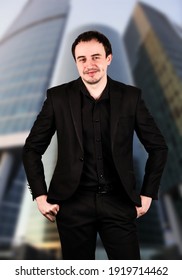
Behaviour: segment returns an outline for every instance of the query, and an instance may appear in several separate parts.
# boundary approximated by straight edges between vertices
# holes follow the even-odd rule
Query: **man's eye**
[[[79,59],[79,62],[85,62],[87,60],[83,59]]]

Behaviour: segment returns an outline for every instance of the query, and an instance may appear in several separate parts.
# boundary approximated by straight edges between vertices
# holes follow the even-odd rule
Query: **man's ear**
[[[112,54],[110,54],[107,56],[107,61],[109,66],[112,60]]]

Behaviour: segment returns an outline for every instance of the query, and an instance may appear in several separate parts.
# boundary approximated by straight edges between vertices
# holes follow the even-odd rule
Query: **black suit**
[[[47,189],[44,177],[43,168],[41,160],[41,156],[45,151],[48,146],[55,131],[57,132],[58,146],[58,159],[48,192],[48,202],[54,202],[58,201],[62,202],[70,199],[75,192],[79,185],[84,159],[84,154],[82,142],[81,102],[79,86],[79,79],[66,84],[49,89],[47,93],[47,98],[40,113],[37,118],[24,147],[23,155],[23,159],[28,181],[34,198],[43,194],[47,194]],[[133,134],[135,130],[138,137],[148,153],[148,159],[146,165],[145,174],[140,194],[157,199],[159,185],[164,166],[166,161],[167,149],[164,139],[151,116],[145,106],[138,88],[123,84],[108,78],[110,83],[110,130],[112,155],[115,166],[121,180],[121,184],[132,202],[136,205],[140,206],[140,195],[136,193],[135,186],[136,185],[132,159]]]

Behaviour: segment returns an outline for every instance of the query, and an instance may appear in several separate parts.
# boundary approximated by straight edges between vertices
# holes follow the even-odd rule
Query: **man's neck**
[[[95,84],[89,84],[84,81],[83,82],[85,85],[88,91],[92,97],[96,100],[98,100],[102,94],[103,91],[106,86],[107,82],[107,76],[106,78],[99,82]]]

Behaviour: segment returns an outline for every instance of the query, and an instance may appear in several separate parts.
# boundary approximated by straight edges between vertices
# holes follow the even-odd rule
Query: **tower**
[[[36,116],[45,97],[45,92],[52,79],[52,75],[55,63],[60,46],[69,9],[69,1],[65,0],[60,1],[58,0],[47,1],[41,0],[29,0],[24,7],[18,17],[10,27],[0,42],[0,81],[1,85],[0,96],[0,252],[2,255],[11,248],[19,217],[21,205],[25,190],[25,175],[21,160],[21,153],[22,147]]]
[[[181,44],[182,46],[181,28],[169,20],[164,14],[145,4],[139,3],[135,9],[124,34],[124,40],[130,65],[135,82],[143,91],[143,97],[163,134],[167,142],[169,149],[168,159],[164,174],[162,178],[160,191],[160,206],[158,210],[158,215],[160,218],[160,226],[163,233],[163,241],[160,245],[165,244],[170,247],[172,245],[176,246],[178,251],[182,254],[181,222],[182,214],[182,198],[181,189],[182,175],[181,171],[182,167],[182,99],[181,95],[182,89],[182,59]]]

